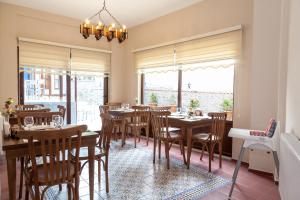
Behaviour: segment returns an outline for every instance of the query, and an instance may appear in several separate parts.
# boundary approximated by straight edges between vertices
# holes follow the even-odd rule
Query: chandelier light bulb
[[[106,37],[108,41],[110,41],[115,38],[117,38],[120,43],[124,41],[124,40],[128,38],[128,31],[126,28],[126,26],[121,24],[115,17],[111,15],[111,13],[107,10],[105,2],[107,0],[104,0],[102,9],[101,9],[96,13],[90,17],[86,19],[84,23],[80,24],[80,32],[85,39],[87,39],[90,35],[94,35],[97,41],[101,39],[101,37]],[[104,23],[106,22],[101,19],[101,13],[105,13],[109,15],[111,18],[111,24],[106,24]],[[97,15],[98,17],[98,23],[93,23],[94,20]]]

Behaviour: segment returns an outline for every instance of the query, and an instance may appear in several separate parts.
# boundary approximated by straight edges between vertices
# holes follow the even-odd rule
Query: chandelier
[[[128,38],[128,30],[127,30],[125,25],[122,26],[120,22],[107,10],[105,0],[104,0],[103,5],[103,7],[96,13],[92,16],[88,18],[85,22],[80,25],[80,32],[86,40],[91,34],[95,36],[96,40],[100,40],[102,36],[103,37],[106,37],[109,42],[113,39],[116,38],[118,39],[119,43],[121,43],[126,39]],[[102,21],[101,15],[105,12],[106,12],[114,22],[115,23],[113,23],[109,25],[105,25],[103,19]],[[97,25],[91,24],[92,20],[98,16],[99,21]]]

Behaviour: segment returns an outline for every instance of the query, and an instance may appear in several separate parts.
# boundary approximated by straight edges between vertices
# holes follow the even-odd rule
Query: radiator
[[[286,133],[281,135],[280,144],[280,161],[279,184],[279,190],[281,197],[282,200],[299,200],[300,198],[300,187],[299,189],[300,183],[300,141],[295,135]]]

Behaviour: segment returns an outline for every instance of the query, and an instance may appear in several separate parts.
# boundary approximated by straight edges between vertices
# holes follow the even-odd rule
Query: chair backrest
[[[157,111],[170,111],[171,107],[172,106],[155,106],[150,108],[152,109],[150,110]]]
[[[62,115],[63,119],[65,119],[66,107],[62,105],[58,105],[57,108],[58,108],[58,112],[61,112],[62,113],[61,117]]]
[[[120,102],[111,102],[107,103],[107,106],[109,106],[109,110],[114,110],[118,109],[122,107],[122,103]]]
[[[101,113],[102,128],[101,131],[99,141],[99,146],[104,149],[105,149],[105,152],[108,153],[110,146],[110,142],[111,136],[113,129],[113,119],[110,114],[106,113]]]
[[[134,112],[133,119],[132,117],[132,122],[139,125],[149,125],[150,121],[150,107],[146,106],[133,106],[135,107]]]
[[[217,136],[215,137],[219,140],[222,140],[225,132],[226,123],[226,119],[227,115],[225,112],[210,112],[212,113],[208,113],[208,116],[212,117],[212,123],[211,132],[212,136]]]
[[[100,115],[106,113],[108,113],[109,109],[109,106],[107,105],[100,105],[99,107]]]
[[[33,112],[21,111],[17,113],[17,117],[18,125],[20,126],[24,124],[24,118],[27,116],[32,116],[34,120],[34,124],[37,125],[41,125],[43,123],[49,125],[52,120],[52,116],[57,115],[62,116],[62,113],[60,112],[39,112],[37,111]]]
[[[33,179],[35,187],[38,188],[39,177],[42,177],[37,173],[43,173],[43,180],[47,185],[50,184],[52,185],[64,182],[70,181],[74,178],[71,172],[75,172],[75,175],[79,174],[79,155],[81,142],[81,138],[82,132],[86,131],[87,127],[86,125],[80,125],[58,129],[44,130],[34,131],[20,131],[18,134],[19,138],[28,139],[28,147],[30,159],[32,165]],[[42,159],[42,170],[38,171],[37,169],[37,165],[39,157],[43,158]],[[73,158],[71,153],[73,150]],[[40,146],[35,144],[40,143]],[[71,164],[72,161],[75,164]]]
[[[24,105],[22,104],[18,104],[20,105],[15,105],[15,108],[18,110],[24,110],[22,111],[31,110],[36,110],[37,106],[41,107],[45,107],[44,106],[43,104],[28,104]]]
[[[154,135],[156,138],[160,138],[164,137],[163,132],[165,132],[167,133],[167,137],[170,137],[168,129],[169,129],[168,118],[168,116],[172,113],[169,111],[152,111],[151,114],[151,119],[152,131]]]

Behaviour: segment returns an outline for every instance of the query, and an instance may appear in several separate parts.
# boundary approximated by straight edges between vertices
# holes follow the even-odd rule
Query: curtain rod
[[[93,51],[105,53],[107,53],[111,54],[112,52],[112,51],[101,49],[92,48],[81,46],[72,45],[61,43],[47,41],[34,39],[21,37],[18,37],[18,41],[29,42],[41,44],[56,46],[60,47],[64,47],[73,49],[77,49]]]
[[[160,47],[177,44],[180,43],[189,41],[197,39],[204,38],[206,37],[220,34],[234,31],[243,29],[242,28],[242,25],[236,25],[238,26],[229,27],[227,28],[214,31],[202,34],[195,35],[190,37],[183,38],[181,39],[168,42],[162,43],[155,45],[150,46],[136,49],[131,52],[135,53],[141,51],[143,51]]]

